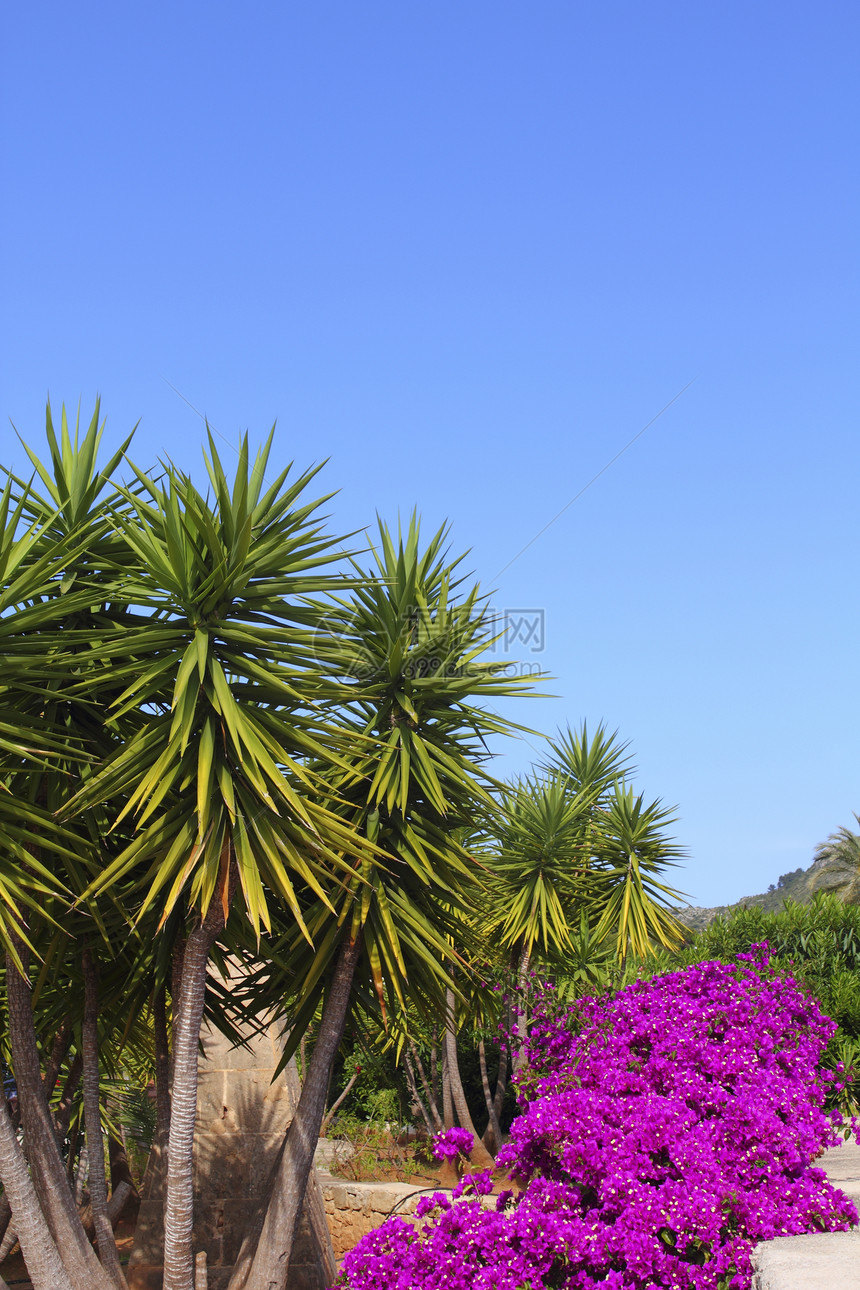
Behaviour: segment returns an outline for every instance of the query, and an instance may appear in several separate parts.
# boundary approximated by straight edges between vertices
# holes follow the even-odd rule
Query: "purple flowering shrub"
[[[461,1155],[468,1156],[474,1147],[474,1137],[470,1131],[457,1127],[453,1127],[435,1134],[432,1140],[432,1151],[438,1160],[455,1160]]]
[[[526,1073],[518,1086],[522,1110],[497,1161],[519,1189],[493,1198],[489,1173],[464,1179],[451,1200],[442,1194],[420,1201],[414,1221],[396,1217],[363,1239],[344,1260],[341,1283],[352,1290],[644,1290],[648,1287],[709,1290],[749,1287],[753,1244],[780,1234],[843,1229],[858,1219],[853,1205],[812,1163],[824,1148],[839,1141],[840,1116],[824,1107],[837,1077],[819,1065],[834,1026],[792,979],[769,970],[763,946],[730,967],[713,961],[628,987],[609,998],[583,1000],[560,1018],[545,1009],[529,1032]]]

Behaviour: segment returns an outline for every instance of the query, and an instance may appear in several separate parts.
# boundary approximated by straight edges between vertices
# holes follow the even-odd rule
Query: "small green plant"
[[[419,1143],[399,1140],[396,1125],[391,1127],[382,1119],[364,1120],[354,1113],[339,1114],[329,1133],[329,1138],[334,1141],[335,1146],[331,1169],[334,1174],[355,1181],[384,1180],[393,1174],[408,1179],[424,1174],[432,1165],[426,1147],[423,1152]],[[393,1090],[380,1090],[383,1094]]]

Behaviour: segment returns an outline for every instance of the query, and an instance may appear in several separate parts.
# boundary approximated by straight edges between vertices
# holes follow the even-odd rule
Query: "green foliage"
[[[590,738],[585,724],[580,732],[568,731],[551,744],[551,755],[541,771],[501,790],[496,814],[490,817],[483,851],[493,874],[490,933],[527,963],[535,949],[550,962],[563,964],[567,955],[580,959],[576,971],[582,973],[583,915],[587,924],[589,944],[595,948],[611,938],[618,959],[647,953],[654,942],[671,948],[682,941],[682,930],[670,910],[679,893],[661,881],[664,870],[676,864],[684,853],[666,833],[675,816],[658,801],[648,802],[629,787],[624,778],[631,768],[625,745],[601,726]]]
[[[774,966],[792,973],[819,1001],[824,1012],[836,1022],[839,1028],[828,1050],[828,1063],[832,1068],[842,1061],[849,1075],[841,1104],[853,1114],[860,1110],[860,907],[844,904],[837,896],[819,893],[809,906],[789,901],[781,912],[770,912],[751,905],[725,917],[719,917],[696,938],[692,946],[680,956],[683,963],[717,959],[728,963],[739,953],[747,952],[752,944],[768,941]]]

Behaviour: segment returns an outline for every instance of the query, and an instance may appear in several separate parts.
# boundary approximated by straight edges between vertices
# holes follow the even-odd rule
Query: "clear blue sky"
[[[168,381],[232,443],[244,428],[261,437],[277,417],[276,461],[332,459],[325,473],[341,531],[418,506],[429,524],[445,518],[499,607],[545,610],[545,664],[558,697],[520,706],[538,728],[603,719],[633,742],[644,791],[679,805],[678,836],[691,850],[681,884],[702,904],[735,899],[810,861],[813,845],[860,809],[857,570],[858,390],[858,7],[853,3],[525,0],[97,4],[8,6],[0,38],[2,134],[0,397],[2,461],[22,461],[7,416],[29,439],[40,437],[45,396],[89,408],[100,391],[112,442],[141,418],[135,456],[146,466],[165,453],[196,470],[203,424]],[[511,566],[499,570],[691,379],[695,384]],[[505,773],[527,768],[533,751],[525,744],[504,756]]]

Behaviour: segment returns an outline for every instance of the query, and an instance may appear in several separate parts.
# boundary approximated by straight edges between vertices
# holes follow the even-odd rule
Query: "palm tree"
[[[504,675],[504,663],[481,660],[493,637],[486,605],[477,585],[468,587],[446,549],[447,529],[442,527],[423,547],[417,517],[396,540],[382,522],[372,568],[356,565],[357,583],[352,599],[341,599],[330,617],[338,651],[345,651],[352,690],[336,717],[348,770],[331,765],[331,803],[352,833],[376,847],[378,862],[349,851],[352,872],[340,891],[331,890],[335,914],[319,899],[306,918],[315,948],[301,964],[299,936],[293,931],[282,953],[298,983],[300,1011],[290,1017],[298,1032],[322,993],[324,1004],[317,1039],[253,1261],[239,1259],[230,1290],[268,1290],[285,1285],[294,1230],[324,1110],[330,1074],[350,1006],[377,1007],[383,1018],[403,1011],[408,998],[427,1013],[444,1011],[451,986],[450,966],[460,956],[451,936],[476,866],[459,838],[477,810],[490,805],[490,786],[482,767],[488,756],[486,737],[515,728],[484,706],[484,701],[524,691],[529,681]]]
[[[158,483],[138,471],[136,490],[123,489],[125,507],[113,516],[125,549],[120,595],[143,619],[120,635],[93,643],[95,655],[123,687],[109,713],[114,722],[133,714],[137,726],[70,802],[69,815],[104,805],[115,809],[115,826],[133,827],[133,840],[110,861],[85,893],[91,901],[121,888],[129,901],[136,890],[139,920],[156,909],[163,928],[175,911],[187,911],[188,926],[177,974],[165,1221],[164,1290],[192,1290],[192,1152],[197,1090],[197,1055],[209,956],[235,904],[256,934],[272,927],[271,902],[281,903],[304,930],[299,891],[305,885],[327,904],[326,890],[347,865],[342,854],[356,850],[349,828],[320,799],[308,758],[323,766],[336,757],[318,714],[324,678],[312,646],[325,610],[317,595],[331,584],[326,566],[341,556],[316,516],[320,503],[303,498],[314,470],[289,481],[289,468],[264,488],[272,436],[252,464],[245,439],[231,488],[210,435],[207,461],[212,499],[168,463]]]
[[[498,811],[488,824],[490,864],[494,877],[487,930],[507,952],[520,989],[520,1012],[515,1028],[520,1044],[513,1054],[514,1071],[521,1069],[527,1022],[528,976],[534,953],[563,971],[566,958],[574,958],[586,932],[588,944],[596,946],[612,935],[622,960],[628,951],[646,953],[653,939],[664,945],[679,944],[682,933],[668,909],[677,894],[656,877],[683,854],[663,832],[673,817],[656,802],[647,806],[625,786],[624,777],[631,769],[625,746],[601,724],[591,738],[584,723],[580,732],[568,730],[550,743],[551,753],[539,771],[504,788],[498,796]]]
[[[26,570],[37,583],[25,594],[18,580],[7,591],[18,612],[4,620],[8,655],[27,664],[10,691],[19,723],[40,723],[47,754],[40,764],[25,758],[6,760],[5,796],[19,814],[18,831],[26,829],[25,856],[19,857],[21,875],[38,882],[50,856],[53,882],[42,886],[41,912],[30,914],[27,901],[19,901],[7,938],[6,975],[10,1042],[27,1153],[43,1217],[74,1283],[99,1287],[124,1286],[112,1233],[103,1221],[104,1179],[98,1176],[98,1149],[94,1146],[94,1208],[103,1268],[95,1257],[68,1186],[40,1068],[29,966],[36,940],[34,924],[55,950],[71,931],[68,902],[81,894],[99,866],[95,839],[103,822],[91,813],[83,820],[57,830],[57,816],[94,759],[104,754],[111,741],[97,712],[100,695],[91,693],[79,702],[72,694],[80,685],[81,663],[76,642],[91,656],[93,639],[121,625],[110,595],[116,551],[107,514],[111,476],[129,442],[125,442],[102,471],[95,465],[101,437],[98,408],[82,439],[79,424],[72,439],[64,409],[58,436],[49,405],[45,419],[51,464],[45,465],[27,448],[46,495],[10,477],[6,494],[17,493],[17,520],[25,529],[16,549],[32,535]],[[89,1062],[85,1080],[89,1093],[89,1134],[101,1143],[97,1068]],[[83,910],[71,920],[97,933],[97,927]],[[38,585],[39,571],[51,568],[52,577]]]
[[[827,839],[815,848],[813,863],[831,865],[849,877],[856,878],[860,873],[860,834],[854,832],[842,825],[837,831],[829,835]],[[860,826],[860,815],[854,813],[855,820]]]
[[[595,931],[595,940],[614,936],[617,960],[623,965],[629,953],[639,957],[647,957],[655,944],[667,949],[678,948],[684,941],[685,931],[672,912],[684,894],[659,880],[665,869],[679,863],[687,853],[664,831],[676,821],[673,808],[664,808],[659,798],[649,802],[626,786],[617,783],[599,821],[599,839],[590,875],[594,902],[603,910]]]

